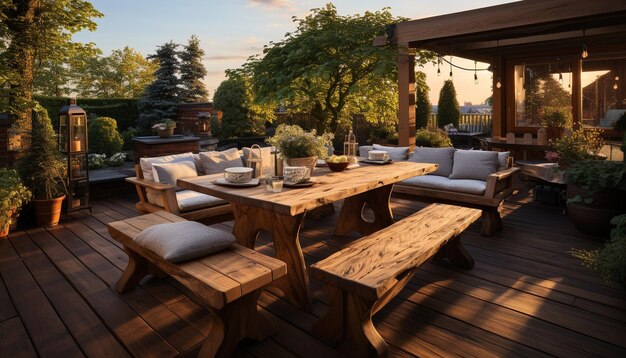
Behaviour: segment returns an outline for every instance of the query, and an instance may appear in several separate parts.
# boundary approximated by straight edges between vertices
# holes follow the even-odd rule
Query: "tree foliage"
[[[426,128],[428,125],[432,110],[430,101],[429,96],[429,88],[426,82],[426,74],[420,71],[416,73],[416,99],[415,116],[416,128]]]
[[[204,51],[200,47],[200,42],[196,35],[192,35],[184,49],[179,53],[180,63],[180,78],[181,82],[180,97],[180,103],[206,102],[208,99],[208,92],[202,80],[206,76],[207,72],[201,61],[204,55]]]
[[[40,70],[46,68],[60,69],[72,59],[97,50],[93,44],[82,44],[72,41],[72,34],[85,29],[92,31],[98,26],[91,18],[103,16],[86,0],[0,0],[0,7],[2,23],[0,27],[1,46],[0,59],[0,68],[9,72],[1,77],[3,90],[9,90],[2,96],[9,100],[1,102],[2,110],[6,110],[13,114],[15,121],[12,129],[18,139],[11,140],[11,144],[17,148],[29,146],[27,136],[20,135],[30,131],[30,112],[33,107],[32,95],[35,78]]]
[[[177,113],[177,104],[179,100],[178,95],[180,82],[177,76],[179,66],[179,62],[176,56],[178,45],[172,42],[168,42],[158,47],[156,54],[147,58],[157,60],[159,67],[155,73],[155,79],[145,90],[138,103],[139,114],[138,125],[143,132],[149,132],[152,125],[165,118],[175,118]]]
[[[81,97],[104,98],[139,98],[148,85],[155,79],[155,73],[158,67],[156,62],[147,59],[140,53],[127,46],[120,50],[113,50],[110,56],[95,56],[74,67],[73,71],[77,77],[75,89]]]
[[[273,113],[272,108],[262,105],[254,104],[249,82],[245,77],[229,72],[229,78],[221,83],[218,87],[213,98],[213,104],[214,108],[222,112],[222,116],[220,130],[220,135],[224,138],[257,135],[263,134],[265,122],[273,120]]]
[[[443,86],[440,92],[438,104],[437,121],[438,125],[441,126],[452,123],[456,129],[457,127],[458,129],[460,117],[460,110],[455,88],[452,80],[450,79],[445,81]]]
[[[367,12],[362,15],[340,16],[332,3],[314,10],[303,19],[293,19],[298,25],[295,32],[286,34],[283,40],[265,47],[263,58],[250,58],[242,70],[251,76],[256,99],[259,103],[282,105],[291,113],[311,113],[317,120],[317,128],[320,133],[329,130],[336,131],[341,121],[348,122],[351,114],[360,113],[370,121],[389,120],[395,121],[397,108],[397,51],[390,46],[379,48],[372,46],[372,38],[384,33],[387,26],[397,21],[387,8],[376,12]],[[428,61],[431,54],[423,52],[419,57],[420,64]]]

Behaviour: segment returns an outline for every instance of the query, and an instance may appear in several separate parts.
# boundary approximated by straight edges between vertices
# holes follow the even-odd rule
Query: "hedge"
[[[109,117],[114,118],[117,122],[119,131],[124,131],[129,127],[134,126],[138,117],[137,103],[138,99],[126,99],[122,98],[102,99],[78,98],[77,103],[80,107],[86,111],[88,116],[94,115],[98,117]],[[67,104],[67,98],[49,97],[42,97],[36,96],[35,99],[47,110],[56,130],[58,126],[58,110]]]

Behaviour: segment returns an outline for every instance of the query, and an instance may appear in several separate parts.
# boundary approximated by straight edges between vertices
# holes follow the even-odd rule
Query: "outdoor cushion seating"
[[[504,199],[513,193],[513,179],[512,174],[519,169],[512,167],[513,159],[508,152],[500,152],[465,150],[456,150],[452,148],[430,148],[416,147],[410,161],[436,163],[442,169],[424,176],[410,178],[395,185],[393,195],[397,197],[413,198],[426,201],[448,203],[483,209],[481,234],[492,235],[503,227],[498,209]],[[449,153],[453,153],[452,159]]]
[[[193,152],[174,155],[148,158],[140,158],[140,162],[136,167],[136,177],[126,178],[126,181],[135,184],[139,200],[135,207],[141,212],[148,213],[163,210],[170,212],[190,220],[201,221],[205,223],[212,223],[232,219],[232,211],[228,202],[212,196],[189,190],[182,190],[175,185],[178,178],[197,176],[199,170],[195,167],[201,157],[194,157]],[[241,162],[237,155],[239,167]]]

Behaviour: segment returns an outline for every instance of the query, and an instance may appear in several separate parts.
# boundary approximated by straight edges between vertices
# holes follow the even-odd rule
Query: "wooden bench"
[[[230,357],[240,340],[247,337],[260,341],[275,332],[278,326],[266,312],[257,310],[257,301],[261,291],[265,286],[286,275],[286,264],[280,261],[234,243],[229,249],[198,259],[176,264],[166,261],[153,252],[136,243],[134,239],[141,231],[153,225],[186,220],[170,213],[161,211],[108,224],[110,235],[122,244],[129,257],[128,265],[118,282],[116,288],[119,293],[123,293],[134,288],[145,275],[155,268],[157,272],[163,272],[177,280],[199,298],[203,304],[212,314],[212,328],[201,348],[199,357]]]
[[[329,311],[313,325],[313,334],[337,345],[339,349],[355,356],[386,356],[389,352],[387,346],[372,324],[371,317],[402,290],[419,266],[433,256],[440,260],[445,260],[468,269],[473,267],[474,261],[461,244],[459,234],[480,217],[480,210],[444,204],[432,204],[424,209],[382,230],[353,242],[343,249],[327,258],[312,265],[311,272],[314,277],[323,281],[330,306]]]

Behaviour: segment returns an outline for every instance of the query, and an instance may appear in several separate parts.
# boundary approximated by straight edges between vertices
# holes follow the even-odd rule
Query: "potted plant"
[[[33,207],[37,225],[47,227],[55,226],[59,221],[63,199],[65,198],[66,192],[65,180],[66,174],[66,164],[57,148],[56,137],[46,110],[38,104],[33,113],[31,148],[18,162],[17,168],[23,181],[33,194]]]
[[[580,129],[573,132],[572,135],[562,137],[562,138],[550,141],[549,145],[552,152],[548,160],[557,161],[561,170],[566,170],[572,164],[578,161],[597,158],[597,154],[603,145],[603,141],[600,135],[600,130],[592,129]]]
[[[267,142],[278,150],[289,166],[306,166],[313,170],[317,159],[325,159],[328,154],[328,150],[327,146],[331,145],[333,134],[327,133],[321,136],[317,136],[315,130],[308,132],[304,130],[298,125],[291,125],[281,124],[276,128],[275,135],[269,138]]]
[[[542,114],[541,124],[546,130],[547,140],[553,140],[561,138],[563,136],[564,130],[568,122],[568,114],[562,109],[559,108],[545,107]]]
[[[0,169],[0,238],[8,236],[9,230],[13,228],[13,224],[17,223],[17,217],[22,206],[30,201],[32,194],[28,188],[23,183],[17,171],[10,169]]]
[[[612,217],[626,212],[626,165],[622,162],[599,160],[586,160],[577,162],[571,165],[566,172],[567,190],[567,212],[579,230],[595,236],[608,236],[610,229],[610,221]]]
[[[167,118],[162,121],[153,125],[152,128],[156,130],[159,136],[159,137],[164,138],[171,137],[173,134],[174,130],[176,127],[176,122],[171,119]]]

